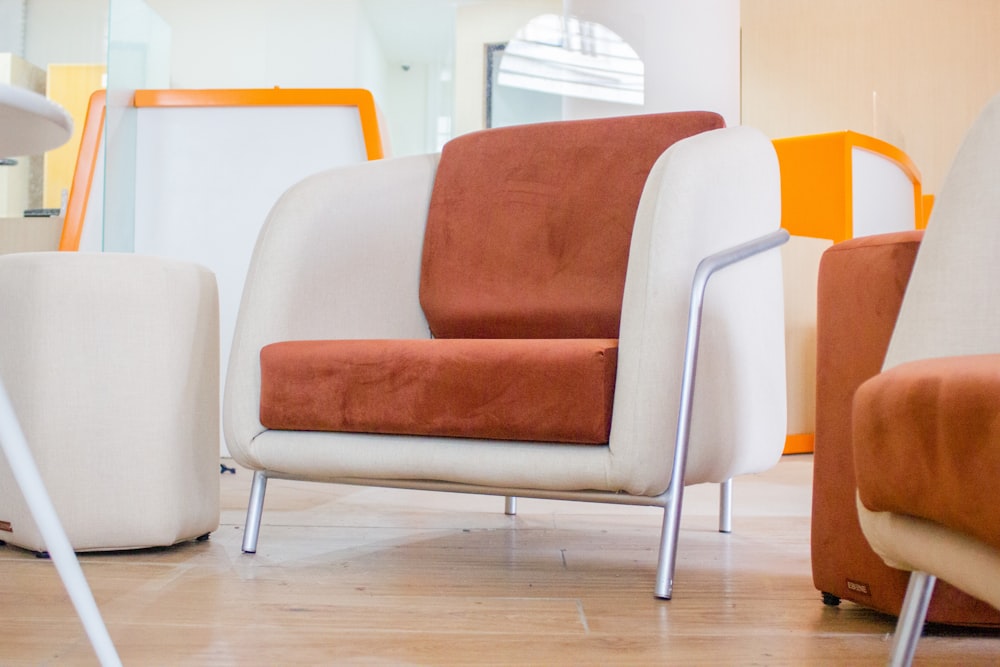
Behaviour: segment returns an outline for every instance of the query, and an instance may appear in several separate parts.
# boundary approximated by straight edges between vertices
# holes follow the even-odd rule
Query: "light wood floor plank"
[[[84,570],[125,665],[605,665],[609,664],[788,665],[877,665],[885,662],[895,620],[846,602],[837,608],[825,607],[811,581],[809,550],[811,456],[785,457],[772,472],[737,480],[734,534],[716,532],[717,487],[693,487],[687,496],[673,601],[665,602],[652,597],[660,514],[654,509],[521,499],[517,517],[503,515],[503,499],[274,481],[269,486],[258,555],[239,553],[250,473],[223,476],[223,524],[207,543],[184,543],[173,548],[80,556]],[[51,563],[11,546],[0,549],[0,666],[94,664],[93,654]],[[920,643],[917,665],[990,665],[1000,663],[1000,634],[993,631],[932,628]]]

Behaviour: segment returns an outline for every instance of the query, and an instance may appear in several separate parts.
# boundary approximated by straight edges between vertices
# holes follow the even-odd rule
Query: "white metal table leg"
[[[17,419],[4,385],[0,381],[0,444],[54,563],[100,662],[103,667],[121,666],[121,662],[75,554],[44,485]]]

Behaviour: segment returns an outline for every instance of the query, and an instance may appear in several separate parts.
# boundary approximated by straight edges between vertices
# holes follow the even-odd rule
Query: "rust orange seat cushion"
[[[363,432],[591,444],[608,443],[617,363],[617,339],[532,339],[528,340],[434,339],[426,340],[375,340],[293,341],[270,344],[261,351],[261,423],[270,429]]]
[[[938,523],[1000,549],[1000,532],[996,531],[1000,489],[997,479],[1000,468],[1000,355],[971,355],[920,360],[898,365],[863,383],[855,395],[853,406],[853,442],[859,497],[867,509],[914,516]]]

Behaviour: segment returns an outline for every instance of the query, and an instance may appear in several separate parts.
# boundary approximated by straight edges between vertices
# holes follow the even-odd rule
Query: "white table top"
[[[9,157],[39,154],[62,145],[70,138],[73,125],[72,120],[62,107],[43,96],[27,89],[7,84],[0,83],[0,157]]]

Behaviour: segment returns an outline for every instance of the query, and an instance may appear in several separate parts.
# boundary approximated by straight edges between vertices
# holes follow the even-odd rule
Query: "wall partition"
[[[136,163],[137,115],[132,102],[137,89],[169,85],[170,27],[142,0],[110,0],[109,7],[106,108],[105,115],[103,225],[101,243],[103,249],[110,251],[133,251]]]
[[[362,89],[136,89],[127,108],[115,110],[123,119],[116,133],[107,133],[105,183],[89,187],[96,195],[86,208],[82,230],[73,222],[76,198],[71,194],[63,240],[64,249],[100,250],[92,243],[94,229],[103,229],[103,250],[127,251],[194,262],[213,270],[219,288],[221,362],[223,378],[243,284],[256,238],[272,206],[285,190],[316,172],[383,157],[377,112],[370,92]],[[77,228],[76,242],[67,241],[66,229]],[[131,172],[115,174],[124,161],[131,165]],[[100,122],[100,109],[88,115],[91,122]],[[129,247],[113,247],[110,240],[127,241]],[[100,211],[102,190],[105,194],[103,216]],[[92,108],[106,96],[96,96]]]

